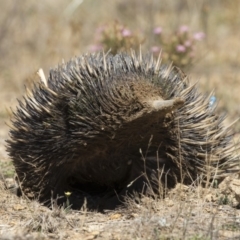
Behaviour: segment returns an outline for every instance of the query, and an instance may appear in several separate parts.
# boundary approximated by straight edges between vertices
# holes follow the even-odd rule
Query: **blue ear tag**
[[[217,98],[215,96],[211,96],[210,100],[209,101],[209,107],[213,107],[216,102]]]

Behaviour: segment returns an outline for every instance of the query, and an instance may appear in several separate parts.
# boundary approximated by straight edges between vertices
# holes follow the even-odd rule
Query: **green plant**
[[[231,206],[233,204],[231,200],[228,195],[224,195],[220,197],[218,201],[218,204],[221,205],[230,205]]]
[[[121,51],[126,51],[130,49],[134,49],[135,50],[139,49],[140,44],[144,43],[143,42],[143,41],[138,34],[133,32],[123,25],[116,21],[114,22],[104,26],[99,27],[96,31],[96,43],[90,46],[90,51],[94,52],[102,49],[106,52],[110,50],[112,54],[115,54]]]
[[[178,28],[178,30],[173,32],[169,34],[165,33],[161,27],[157,27],[153,30],[154,38],[154,45],[151,49],[154,55],[158,56],[161,51],[163,60],[164,61],[169,62],[173,62],[174,65],[183,68],[188,66],[192,64],[195,57],[196,59],[195,50],[197,42],[202,41],[206,35],[202,32],[197,32],[192,34],[188,26],[184,25]]]

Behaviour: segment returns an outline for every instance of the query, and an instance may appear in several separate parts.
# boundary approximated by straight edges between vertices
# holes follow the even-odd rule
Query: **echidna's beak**
[[[176,99],[166,100],[161,99],[155,100],[150,100],[147,102],[147,106],[144,110],[137,113],[127,118],[126,117],[126,122],[130,122],[147,117],[149,120],[150,121],[155,119],[156,118],[163,117],[168,113],[170,113],[175,110],[181,107],[185,102],[183,99],[179,98],[174,98]]]
[[[158,112],[161,111],[166,112],[164,113],[170,112],[182,106],[184,106],[183,105],[185,101],[183,99],[179,98],[174,98],[176,99],[166,100],[153,100],[150,104],[153,108],[154,110]]]
[[[131,115],[133,116],[126,118],[127,122],[131,122],[135,120],[140,119],[143,117],[147,117],[154,121],[155,117],[157,117],[157,118],[165,116],[168,113],[170,113],[175,110],[181,107],[185,102],[183,99],[179,98],[174,98],[176,99],[166,100],[162,99],[154,100],[150,100],[147,102],[147,106],[144,110],[146,111],[138,112],[137,114]]]

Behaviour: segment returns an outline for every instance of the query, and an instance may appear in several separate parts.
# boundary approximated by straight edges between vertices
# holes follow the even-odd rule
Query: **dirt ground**
[[[105,214],[92,212],[83,209],[80,211],[74,211],[70,209],[64,209],[54,208],[51,210],[42,206],[35,201],[29,201],[15,196],[1,187],[0,226],[0,239],[106,239],[240,239],[240,214],[239,210],[231,205],[233,203],[225,203],[223,199],[224,195],[220,198],[221,193],[215,189],[203,189],[199,187],[190,187],[179,184],[164,200],[156,200],[145,197],[138,204],[129,200],[126,207],[112,211],[106,212]]]
[[[210,3],[204,0],[197,3],[182,0],[180,5],[176,5],[174,1],[165,1],[162,5],[156,1],[146,1],[146,6],[135,1],[117,1],[113,4],[108,0],[95,3],[91,0],[85,0],[74,12],[63,19],[63,15],[72,9],[66,0],[32,4],[29,0],[21,6],[15,7],[16,1],[0,4],[6,14],[0,18],[0,51],[1,55],[0,68],[0,179],[0,239],[89,239],[193,239],[240,239],[240,211],[235,197],[219,189],[204,189],[195,185],[189,186],[178,185],[165,199],[150,199],[146,197],[142,199],[137,203],[129,200],[127,206],[113,211],[108,211],[104,214],[93,212],[89,212],[84,208],[79,211],[74,211],[70,209],[60,209],[54,206],[52,210],[42,206],[36,201],[30,201],[16,196],[13,189],[6,190],[6,186],[13,185],[14,169],[5,149],[5,141],[8,137],[9,129],[7,125],[11,114],[9,110],[16,107],[17,101],[24,93],[24,88],[38,68],[43,67],[46,73],[50,67],[58,64],[62,58],[69,59],[74,56],[88,51],[88,45],[93,37],[89,29],[95,29],[105,22],[117,19],[134,28],[139,25],[148,33],[149,27],[160,25],[166,28],[171,28],[178,24],[188,24],[191,28],[203,30],[206,34],[207,38],[198,51],[200,56],[192,68],[187,71],[192,82],[198,81],[199,87],[203,92],[209,92],[214,88],[219,110],[228,114],[226,125],[239,118],[240,108],[240,40],[240,3],[236,1],[228,1],[214,0]],[[236,142],[239,137],[240,121],[234,125],[235,136]],[[106,15],[106,7],[110,9]],[[126,8],[130,3],[131,9]],[[137,14],[132,9],[133,7]]]

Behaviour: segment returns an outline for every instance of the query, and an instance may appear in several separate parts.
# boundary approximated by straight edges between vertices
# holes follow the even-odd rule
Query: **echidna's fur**
[[[39,83],[32,91],[28,91],[24,101],[19,101],[19,106],[12,120],[13,124],[8,142],[7,149],[13,161],[23,192],[48,204],[51,198],[60,198],[59,202],[66,201],[64,192],[71,192],[70,203],[76,208],[80,207],[86,197],[89,205],[94,208],[109,208],[114,207],[118,200],[122,202],[122,197],[135,191],[146,193],[149,184],[154,191],[158,191],[158,182],[162,182],[166,187],[173,187],[178,181],[188,184],[200,177],[202,181],[214,179],[221,179],[230,172],[236,171],[239,159],[235,154],[235,146],[231,139],[232,132],[223,125],[223,117],[219,117],[215,112],[215,107],[209,107],[209,96],[205,96],[199,93],[195,85],[190,85],[186,77],[179,71],[171,67],[167,68],[161,66],[158,59],[157,63],[151,57],[131,56],[123,54],[112,56],[99,54],[79,57],[50,71],[48,81]]]

